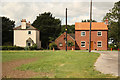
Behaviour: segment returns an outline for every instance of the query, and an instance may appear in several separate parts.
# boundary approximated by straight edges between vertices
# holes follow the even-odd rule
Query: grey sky
[[[1,1],[0,9],[1,11],[0,16],[4,16],[8,17],[16,22],[16,26],[20,25],[20,20],[22,19],[26,19],[26,20],[31,22],[31,23],[37,18],[35,17],[42,13],[46,12],[50,12],[52,13],[54,17],[59,18],[62,22],[62,24],[65,24],[65,8],[68,8],[68,24],[75,24],[75,22],[81,22],[82,18],[83,20],[85,19],[89,19],[89,9],[90,3],[88,2],[9,2],[9,0],[7,0],[8,2],[3,1],[2,3]],[[115,2],[93,2],[93,19],[97,20],[99,22],[101,21],[107,12],[109,12],[109,8],[110,10],[114,5]],[[55,0],[51,0],[53,1]]]

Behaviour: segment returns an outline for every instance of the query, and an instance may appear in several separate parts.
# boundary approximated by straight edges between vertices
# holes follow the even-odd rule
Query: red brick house
[[[59,36],[55,41],[55,42],[57,45],[58,49],[63,50],[67,49],[66,48],[66,42],[65,44],[66,39],[65,41],[66,35],[65,31],[64,33]],[[67,47],[68,51],[69,50],[73,49],[71,48],[75,49],[75,40],[75,35],[73,34],[67,34],[67,41],[73,42],[73,44],[74,46],[70,47]]]
[[[107,24],[106,24],[103,22],[92,22],[91,33],[91,50],[107,50],[107,46],[108,42],[107,44],[107,40],[108,34],[107,36],[108,29]],[[75,25],[75,34],[76,46],[77,50],[79,48],[81,50],[88,50],[89,48],[89,35],[90,23],[88,22],[76,22]]]

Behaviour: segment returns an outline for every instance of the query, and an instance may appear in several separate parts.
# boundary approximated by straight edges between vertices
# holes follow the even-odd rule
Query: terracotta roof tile
[[[92,25],[91,30],[108,30],[108,29],[107,25],[103,22],[92,22]],[[90,28],[90,22],[76,22],[75,25],[75,30],[89,30]]]

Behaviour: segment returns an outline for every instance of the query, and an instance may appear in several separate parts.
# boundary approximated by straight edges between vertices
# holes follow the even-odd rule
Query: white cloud
[[[35,17],[42,13],[47,12],[51,12],[56,18],[60,18],[62,20],[62,24],[65,24],[65,9],[68,8],[68,24],[74,24],[76,22],[80,22],[80,21],[85,19],[89,19],[89,7],[90,3],[86,2],[65,2],[67,3],[59,2],[12,2],[14,3],[10,2],[2,2],[2,4],[0,10],[2,10],[2,13],[0,13],[1,16],[5,16],[11,18],[9,19],[15,20],[17,26],[20,25],[20,20],[24,18],[31,22],[31,23],[37,18]],[[96,21],[101,21],[102,19],[109,10],[110,9],[112,8],[114,3],[111,2],[107,3],[101,2],[103,3],[93,3],[93,19],[98,20]]]
[[[90,0],[1,0],[1,2],[89,2]],[[118,0],[92,0],[94,2],[116,2],[120,0]]]

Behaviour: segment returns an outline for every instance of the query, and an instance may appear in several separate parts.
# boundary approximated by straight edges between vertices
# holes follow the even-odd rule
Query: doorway
[[[91,41],[91,50],[93,50],[93,41]]]

